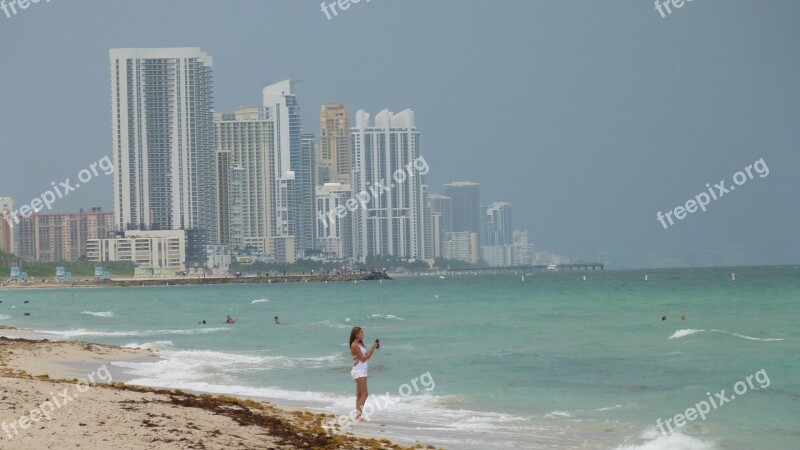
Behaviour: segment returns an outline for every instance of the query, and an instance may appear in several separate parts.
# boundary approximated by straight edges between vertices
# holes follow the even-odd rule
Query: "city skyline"
[[[794,229],[800,214],[790,194],[798,191],[798,180],[787,175],[800,168],[800,159],[795,151],[798,95],[790,75],[799,62],[790,43],[798,40],[789,20],[799,13],[797,3],[778,2],[762,9],[736,0],[723,9],[696,3],[664,19],[651,7],[611,8],[589,2],[581,6],[508,1],[489,9],[460,8],[458,2],[380,2],[349,10],[332,21],[300,4],[242,2],[225,6],[202,0],[191,10],[164,3],[157,14],[121,2],[86,0],[83,9],[53,2],[2,22],[0,37],[16,45],[2,50],[8,81],[0,85],[4,107],[0,121],[5,173],[0,190],[22,206],[49,187],[50,180],[64,179],[109,151],[107,49],[125,47],[197,46],[214,56],[215,108],[221,112],[261,103],[256,93],[267,83],[293,78],[303,110],[302,129],[318,134],[320,105],[340,102],[353,111],[413,108],[425,133],[426,158],[433,169],[426,177],[432,194],[450,181],[469,180],[482,184],[482,205],[499,200],[514,204],[514,219],[540,248],[569,255],[572,259],[616,261],[617,267],[643,267],[662,262],[691,265],[702,262],[740,261],[745,264],[774,264],[800,261],[800,245]],[[773,169],[769,177],[738,190],[665,231],[655,213],[675,206],[760,157]],[[71,211],[97,205],[113,209],[104,190],[113,184],[106,178],[54,204],[54,211]],[[725,41],[703,39],[692,24],[706,22],[715,32],[726,33],[729,27],[744,30]],[[258,46],[264,29],[276,30],[268,51]],[[349,42],[360,44],[354,52],[333,52],[330,45]],[[676,53],[675,35],[688,37],[696,44]],[[221,29],[241,30],[234,36],[208,34],[208,22]],[[401,39],[364,39],[385,33],[388,24]],[[496,38],[488,39],[487,23],[504,23]],[[444,17],[453,25],[446,33],[440,24]],[[644,69],[629,72],[630,60]],[[63,164],[46,164],[55,155]],[[116,20],[121,14],[137,20]],[[723,250],[741,245],[741,252]]]

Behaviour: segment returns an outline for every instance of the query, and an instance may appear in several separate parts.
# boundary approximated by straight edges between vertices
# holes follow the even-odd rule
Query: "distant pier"
[[[571,264],[560,264],[556,266],[556,270],[548,269],[549,265],[534,265],[514,266],[492,267],[453,269],[444,269],[428,270],[409,272],[410,275],[431,276],[440,275],[479,274],[508,274],[529,273],[535,271],[541,271],[582,270],[586,271],[593,270],[604,270],[604,263],[575,263]]]

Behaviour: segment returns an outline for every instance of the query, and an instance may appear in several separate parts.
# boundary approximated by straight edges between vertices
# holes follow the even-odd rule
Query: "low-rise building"
[[[182,272],[186,270],[186,230],[137,231],[127,231],[123,235],[112,238],[102,239],[90,239],[87,244],[87,256],[90,261],[97,263],[109,261],[129,261],[144,269],[167,269]]]

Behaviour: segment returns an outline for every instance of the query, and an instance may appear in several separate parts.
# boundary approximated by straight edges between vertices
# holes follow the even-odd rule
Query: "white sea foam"
[[[0,314],[0,320],[6,320],[10,318],[9,316]]]
[[[744,339],[749,340],[768,342],[773,341],[799,340],[799,339],[772,338],[761,338],[743,335],[737,333],[729,332],[721,330],[711,329],[711,331],[725,334],[730,335]]]
[[[320,325],[327,326],[329,327],[342,329],[351,327],[348,325],[342,324],[330,319],[324,321],[312,323],[312,325]]]
[[[116,337],[137,336],[142,337],[164,335],[192,335],[213,333],[225,331],[230,331],[230,328],[208,328],[168,330],[152,330],[130,331],[118,331],[96,330],[91,330],[80,328],[79,329],[65,330],[55,331],[57,330],[36,330],[40,333],[53,335],[67,339],[86,336],[103,336]]]
[[[386,315],[382,314],[374,314],[370,317],[373,318],[380,318],[392,320],[404,320],[403,318],[390,314]]]
[[[556,410],[549,413],[545,414],[544,418],[565,417],[571,417],[573,416],[569,412],[565,411]]]
[[[785,341],[789,340],[793,341],[800,340],[800,339],[774,338],[762,338],[749,336],[737,333],[730,332],[722,330],[710,329],[709,331],[728,335],[737,337],[743,339],[749,340],[766,342],[777,341]],[[669,339],[674,339],[683,337],[691,335],[697,333],[705,331],[701,329],[683,329],[681,330],[677,330],[674,334],[669,337]]]
[[[82,314],[93,315],[91,316],[100,317],[113,317],[114,313],[111,311],[103,311],[99,312],[93,311],[83,311]]]
[[[683,337],[691,335],[697,333],[705,331],[706,330],[700,329],[684,329],[680,330],[677,330],[674,334],[669,337],[669,339],[674,339]]]
[[[161,351],[165,350],[169,350],[175,347],[173,341],[155,341],[141,344],[135,343],[129,343],[122,346],[128,348],[141,349]]]
[[[622,405],[618,404],[613,406],[600,408],[593,410],[596,412],[600,412],[612,410],[625,407]],[[627,405],[630,406],[632,405]]]
[[[640,439],[644,440],[647,442],[636,444],[627,444],[617,447],[616,450],[711,450],[717,448],[714,443],[701,440],[677,432],[664,436],[653,426],[643,432]]]
[[[269,302],[269,299],[265,298],[261,298],[263,299],[257,299],[252,301],[251,304],[253,304]]]

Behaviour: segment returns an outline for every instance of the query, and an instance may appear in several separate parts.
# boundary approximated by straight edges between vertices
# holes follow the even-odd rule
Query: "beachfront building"
[[[414,112],[408,109],[396,114],[386,109],[375,115],[374,123],[370,123],[370,115],[363,110],[357,111],[355,127],[351,131],[353,193],[369,193],[370,197],[365,208],[358,207],[353,213],[354,232],[353,257],[363,262],[366,257],[379,255],[422,260],[433,256],[426,254],[426,235],[432,231],[427,229],[424,214],[423,176],[413,168],[414,161],[420,157],[419,140],[420,134],[414,123]]]
[[[247,247],[256,249],[267,254],[272,254],[272,244],[270,240],[273,208],[272,193],[274,178],[272,149],[274,145],[274,122],[265,119],[259,106],[237,108],[233,114],[214,113],[215,133],[218,162],[217,187],[220,219],[220,243],[230,245],[234,251],[240,251]]]
[[[527,230],[514,230],[510,233],[512,238],[509,244],[501,244],[485,246],[481,246],[481,255],[485,263],[490,267],[513,266],[529,266],[534,264],[534,252],[533,245],[528,242],[528,234]]]
[[[13,220],[14,202],[11,197],[0,197],[0,252],[8,254],[15,253],[15,229]]]
[[[496,246],[511,245],[513,241],[513,232],[511,204],[504,202],[493,202],[485,211],[486,221],[486,239],[485,244],[488,246]]]
[[[226,245],[210,245],[206,246],[207,258],[206,267],[211,268],[213,273],[216,275],[225,275],[228,271],[232,260],[230,248]]]
[[[112,145],[114,165],[114,208],[117,231],[172,230],[197,230],[204,246],[217,240],[217,212],[213,117],[212,58],[198,48],[116,48],[110,50]],[[199,262],[204,263],[204,251]]]
[[[481,236],[481,210],[479,200],[480,195],[479,184],[472,182],[452,182],[444,185],[444,194],[451,199],[451,206],[449,212],[450,216],[445,218],[446,224],[445,232],[466,232],[475,233]]]
[[[274,137],[272,152],[272,165],[274,176],[271,198],[272,210],[271,225],[273,252],[277,261],[291,263],[298,257],[304,256],[305,250],[313,248],[314,242],[315,179],[313,146],[309,145],[309,137],[302,134],[300,111],[291,80],[285,80],[265,87],[263,91],[264,114],[266,119],[274,123]]]
[[[422,183],[421,187],[422,195],[422,231],[421,236],[423,248],[423,260],[429,263],[431,267],[435,264],[435,255],[434,244],[436,240],[434,233],[433,219],[431,210],[429,186]]]
[[[122,261],[135,263],[137,268],[167,270],[173,272],[182,272],[186,270],[186,230],[168,230],[148,231],[132,230],[122,233],[117,237],[101,239],[90,239],[87,244],[87,256],[89,260],[96,263]]]
[[[429,194],[429,200],[431,215],[432,235],[434,258],[438,259],[443,257],[442,249],[442,245],[445,232],[450,230],[450,220],[452,220],[452,199],[447,196],[439,194]]]
[[[346,184],[336,183],[326,183],[322,186],[317,187],[316,192],[317,211],[315,224],[317,234],[316,238],[317,244],[326,259],[340,260],[352,256],[352,217],[346,209],[346,201],[353,198],[350,186]],[[337,215],[337,207],[339,212]]]
[[[337,182],[342,184],[351,185],[351,163],[350,130],[348,111],[344,104],[335,103],[322,105],[320,115],[320,149],[317,162],[318,174],[317,185],[321,186],[329,182]]]
[[[443,237],[442,248],[442,254],[444,259],[462,261],[474,264],[478,264],[478,234],[474,232],[461,231],[459,232],[445,232]]]
[[[17,256],[27,261],[46,262],[66,261],[75,262],[82,256],[87,255],[87,240],[105,237],[114,232],[115,227],[113,213],[109,212],[104,212],[97,206],[88,211],[82,211],[75,213],[33,213],[27,218],[20,217],[20,223],[15,225],[17,242]]]
[[[314,133],[302,133],[299,158],[296,167],[300,167],[301,175],[297,176],[295,184],[297,199],[296,222],[302,225],[298,227],[298,234],[301,238],[300,242],[303,247],[298,249],[297,257],[301,258],[306,256],[305,251],[317,249],[315,220],[316,214],[316,183],[315,179],[317,146]]]

